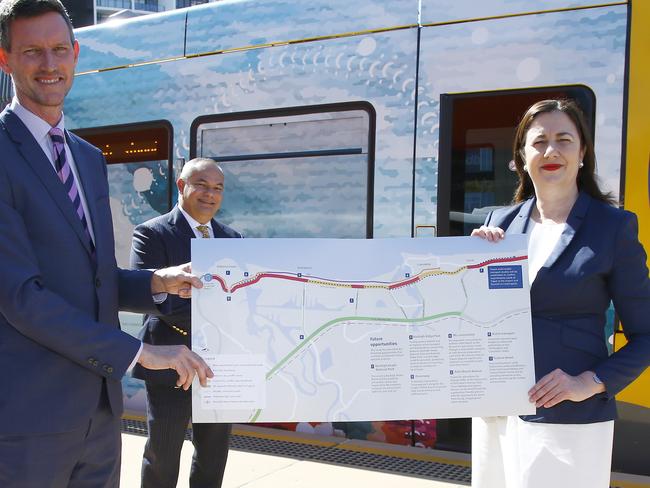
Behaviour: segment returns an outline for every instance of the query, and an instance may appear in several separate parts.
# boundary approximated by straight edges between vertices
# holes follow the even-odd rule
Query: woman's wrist
[[[606,391],[606,387],[604,383],[600,379],[595,372],[591,371],[584,371],[580,376],[581,380],[585,385],[588,388],[595,394],[602,393]]]

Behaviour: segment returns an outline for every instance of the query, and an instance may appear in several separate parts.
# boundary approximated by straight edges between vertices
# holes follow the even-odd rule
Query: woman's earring
[[[579,168],[583,168],[584,166],[584,164],[581,160],[579,163]]]
[[[527,164],[524,164],[523,167],[523,171],[526,172],[528,171],[528,167]]]

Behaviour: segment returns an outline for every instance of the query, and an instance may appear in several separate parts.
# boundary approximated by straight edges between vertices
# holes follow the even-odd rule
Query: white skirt
[[[500,417],[472,418],[472,488],[609,488],[610,479],[614,421],[610,421],[587,424],[557,424],[526,422],[515,416]]]

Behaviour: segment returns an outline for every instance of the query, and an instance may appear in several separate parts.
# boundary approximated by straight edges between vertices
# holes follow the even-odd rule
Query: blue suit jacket
[[[180,210],[177,206],[168,213],[150,220],[136,227],[134,231],[131,254],[131,268],[147,269],[184,264],[191,260],[191,239],[196,236]],[[155,315],[147,315],[144,319],[144,325],[141,337],[144,342],[156,345],[172,345],[183,344],[191,348],[191,301],[177,297],[168,297],[171,312],[165,316]],[[136,366],[133,372],[134,377],[159,384],[175,385],[178,377],[174,370],[152,371]],[[211,224],[215,238],[242,238],[241,234],[233,229],[212,219]]]
[[[105,162],[100,151],[72,134],[66,132],[67,141],[77,166],[95,236],[97,257],[93,259],[79,219],[49,160],[26,127],[11,110],[0,113],[0,296],[0,370],[4,373],[0,385],[0,435],[48,433],[68,431],[86,424],[96,410],[103,382],[106,382],[110,405],[115,415],[122,415],[122,401],[120,380],[139,348],[139,341],[118,330],[118,306],[135,311],[154,310],[151,294],[150,273],[118,270],[114,255],[114,243]]]
[[[560,368],[569,374],[576,375],[588,370],[595,371],[605,384],[608,391],[581,402],[564,401],[552,408],[539,408],[536,415],[524,416],[523,420],[556,423],[589,423],[614,419],[616,415],[614,396],[644,371],[650,363],[650,281],[646,264],[646,255],[638,239],[636,215],[596,200],[581,192],[567,220],[567,225],[556,246],[531,285],[531,302],[536,376],[537,380],[556,368]],[[496,210],[487,217],[486,225],[502,227],[507,233],[527,233],[530,214],[536,201],[532,199],[513,207]],[[610,299],[620,318],[629,343],[609,357],[604,330]]]

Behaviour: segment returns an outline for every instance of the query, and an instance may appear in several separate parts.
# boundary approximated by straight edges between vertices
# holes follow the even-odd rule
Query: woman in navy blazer
[[[529,488],[538,487],[605,488],[609,486],[614,420],[616,416],[614,396],[643,372],[650,362],[650,284],[644,249],[638,240],[636,215],[613,206],[613,200],[599,189],[595,176],[595,154],[584,117],[575,103],[565,100],[544,100],[530,107],[518,126],[513,146],[514,160],[519,180],[512,207],[496,210],[488,216],[485,225],[471,234],[496,242],[513,233],[529,233],[529,258],[536,383],[529,392],[530,401],[537,406],[537,414],[520,417],[478,418],[473,420],[473,453],[472,486],[482,488]],[[628,344],[609,356],[605,338],[606,311],[612,301],[621,320]]]

